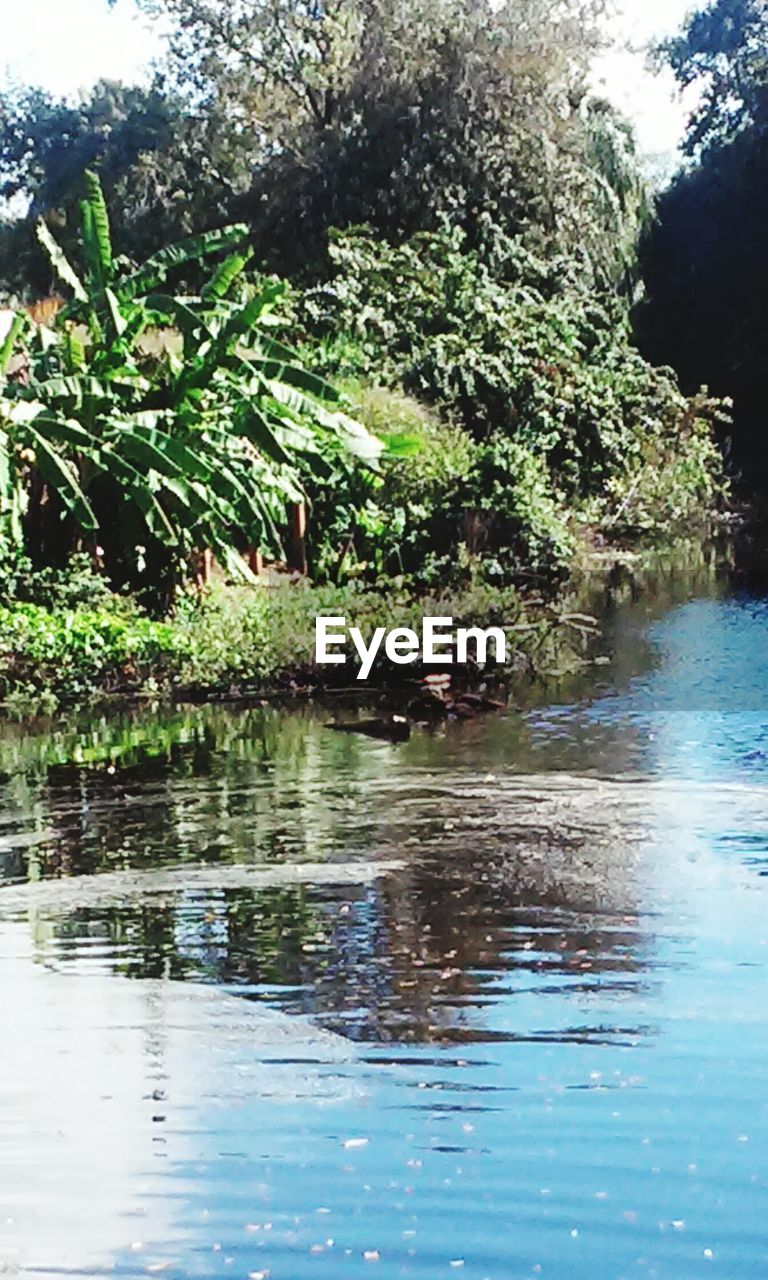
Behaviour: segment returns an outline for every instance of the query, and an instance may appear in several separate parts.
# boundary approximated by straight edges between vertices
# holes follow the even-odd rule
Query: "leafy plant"
[[[76,607],[80,605],[121,605],[127,612],[133,608],[131,600],[114,596],[104,575],[97,570],[90,556],[84,553],[75,554],[64,568],[45,567],[38,570],[21,548],[10,545],[3,548],[3,558],[0,567],[0,604],[29,603],[40,605],[51,609]]]
[[[574,516],[617,532],[633,507],[632,485],[648,485],[648,501],[637,525],[645,532],[671,518],[683,520],[715,503],[720,469],[712,440],[712,422],[723,406],[686,401],[669,370],[654,369],[631,345],[626,301],[584,286],[575,263],[537,257],[520,241],[489,227],[489,249],[473,249],[459,230],[425,233],[392,247],[364,229],[334,236],[330,249],[335,270],[326,282],[307,291],[300,306],[307,332],[320,339],[329,358],[356,359],[360,377],[378,375],[401,385],[454,419],[474,443],[471,465],[448,499],[454,514],[452,533],[442,524],[439,541],[449,561],[457,557],[461,511],[474,512],[475,526],[465,549],[478,545],[500,573],[561,569],[572,555]],[[653,472],[676,476],[677,494],[671,502],[663,500]],[[694,435],[700,443],[696,466],[684,465]],[[337,334],[348,335],[344,343],[328,341]]]
[[[59,702],[82,702],[107,692],[139,689],[150,674],[155,681],[170,673],[182,656],[184,641],[169,624],[153,621],[136,613],[107,607],[51,610],[36,604],[0,605],[0,698],[14,697],[17,704],[23,702],[32,709],[54,709]]]
[[[156,577],[159,563],[171,574],[194,548],[210,546],[233,575],[248,576],[237,541],[279,552],[286,504],[303,498],[298,459],[311,458],[318,470],[345,451],[375,463],[382,446],[346,412],[341,396],[319,376],[305,368],[275,334],[286,286],[267,278],[251,288],[241,282],[250,254],[242,248],[245,228],[233,225],[165,248],[133,271],[113,255],[108,216],[98,177],[86,173],[86,194],[81,206],[81,273],[70,263],[44,222],[37,229],[54,270],[72,297],[50,327],[24,322],[23,369],[5,375],[0,386],[0,488],[6,540],[18,543],[32,528],[30,505],[52,497],[53,528],[46,512],[48,542],[66,546],[83,537],[101,546],[113,577],[129,580],[144,571]],[[196,297],[180,297],[164,289],[172,271],[227,249],[231,250]],[[17,344],[21,325],[16,324],[11,348]]]

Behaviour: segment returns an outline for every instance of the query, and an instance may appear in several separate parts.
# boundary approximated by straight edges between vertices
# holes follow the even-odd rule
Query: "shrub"
[[[504,579],[524,577],[526,573],[551,576],[563,573],[574,553],[574,541],[566,521],[564,502],[553,486],[552,477],[542,456],[522,441],[495,433],[487,443],[479,447],[469,482],[469,496],[478,524],[478,551],[497,548],[503,554],[486,556],[484,571],[487,576]]]
[[[313,575],[321,581],[356,574],[410,574],[423,577],[427,559],[437,547],[454,548],[462,526],[462,483],[471,472],[476,447],[467,433],[400,390],[353,380],[340,384],[367,430],[388,445],[377,472],[350,466],[329,478],[308,475],[305,484],[311,497],[310,546]]]
[[[127,597],[118,597],[113,594],[105,577],[96,568],[90,556],[83,553],[73,555],[63,569],[51,567],[37,569],[29,558],[17,547],[11,544],[0,547],[0,604],[21,603],[37,604],[50,609],[73,608],[79,605],[109,605],[114,609],[134,610],[133,602]]]
[[[357,361],[361,377],[377,371],[452,417],[475,444],[474,461],[451,498],[459,514],[464,507],[480,509],[483,545],[502,564],[546,569],[564,564],[572,546],[563,512],[570,508],[609,528],[618,527],[617,512],[630,513],[641,531],[705,508],[716,497],[718,466],[710,426],[721,407],[714,402],[689,402],[682,396],[671,372],[651,367],[630,343],[627,306],[615,296],[584,290],[571,263],[538,259],[519,242],[493,230],[493,253],[470,250],[460,230],[420,234],[398,246],[387,245],[362,229],[335,236],[330,249],[336,270],[329,280],[306,293],[299,307],[306,326],[314,335],[348,334],[334,349]],[[654,493],[641,512],[642,490],[647,479]],[[660,490],[672,475],[675,483],[662,501]]]
[[[170,671],[183,649],[185,641],[170,624],[152,621],[138,613],[117,612],[106,607],[52,610],[38,604],[20,603],[0,606],[0,695],[34,703],[39,698],[50,710],[59,702],[82,702],[105,692],[139,689],[150,676],[155,679]]]
[[[251,683],[267,673],[269,666],[269,608],[267,591],[262,589],[229,587],[225,589],[214,586],[201,595],[192,594],[179,598],[175,621],[176,630],[181,642],[184,657],[179,670],[179,681],[183,685],[225,688],[234,683]]]

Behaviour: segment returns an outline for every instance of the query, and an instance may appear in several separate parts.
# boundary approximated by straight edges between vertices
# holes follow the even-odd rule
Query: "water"
[[[604,648],[611,661],[499,718],[450,727],[397,746],[325,732],[326,710],[212,710],[127,716],[30,733],[8,727],[0,740],[4,800],[0,828],[0,1271],[36,1276],[348,1278],[617,1280],[634,1277],[748,1280],[766,1275],[768,1148],[768,603],[713,587],[699,600],[678,585],[676,597],[647,597],[611,615]]]

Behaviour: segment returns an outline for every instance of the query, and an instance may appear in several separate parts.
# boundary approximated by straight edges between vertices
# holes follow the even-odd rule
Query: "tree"
[[[256,241],[279,267],[314,264],[323,256],[328,229],[367,223],[392,240],[449,222],[470,235],[488,219],[524,236],[531,248],[581,257],[585,274],[605,282],[623,274],[627,248],[636,237],[626,229],[645,207],[630,142],[606,106],[588,107],[588,68],[600,38],[601,0],[505,0],[501,5],[482,0],[325,0],[143,0],[146,9],[170,20],[167,72],[178,93],[187,92],[196,108],[226,119],[252,157],[253,185],[237,210],[254,225]],[[631,160],[632,181],[615,187],[615,159]]]
[[[34,232],[38,217],[45,215],[54,225],[65,249],[73,250],[77,242],[82,174],[87,168],[98,168],[114,231],[124,253],[139,261],[171,240],[227,223],[230,218],[230,206],[237,183],[248,186],[248,167],[238,175],[236,158],[218,140],[221,125],[212,115],[192,112],[187,101],[167,91],[159,79],[150,89],[102,81],[78,104],[58,99],[35,87],[7,93],[0,107],[0,199],[25,203],[27,212],[0,225],[0,288],[39,296],[51,290],[51,269]]]
[[[163,73],[149,89],[101,83],[79,104],[56,100],[37,89],[16,91],[0,106],[0,195],[27,199],[31,213],[0,227],[0,290],[44,294],[52,282],[34,236],[34,218],[44,212],[68,250],[76,243],[78,177],[88,165],[99,171],[113,224],[126,253],[138,261],[172,238],[245,219],[262,266],[284,272],[325,270],[328,230],[367,222],[392,241],[446,224],[459,226],[470,238],[488,221],[522,235],[532,250],[565,254],[581,262],[585,281],[613,285],[631,274],[637,232],[649,207],[629,131],[608,105],[588,100],[588,71],[600,34],[603,0],[475,0],[330,0],[322,4],[281,0],[143,0],[146,9],[167,19],[168,53]]]
[[[286,503],[303,498],[297,459],[308,454],[318,469],[345,450],[373,461],[382,446],[344,412],[338,392],[304,368],[274,335],[275,312],[285,290],[280,282],[264,280],[257,290],[239,284],[250,254],[241,250],[246,228],[235,226],[168,247],[134,271],[124,271],[113,254],[108,214],[98,178],[89,172],[81,208],[81,271],[77,273],[43,221],[37,226],[41,242],[71,301],[50,329],[17,317],[0,350],[0,533],[11,545],[25,543],[46,562],[66,555],[82,537],[101,543],[114,582],[165,589],[185,558],[194,548],[212,547],[232,572],[248,576],[236,550],[238,539],[279,553]],[[190,260],[199,261],[230,247],[236,249],[221,262],[196,299],[164,291],[168,277]]]
[[[702,97],[690,116],[685,146],[689,154],[729,141],[742,129],[753,126],[763,129],[768,123],[768,3],[764,0],[716,0],[707,7],[691,15],[681,34],[660,45],[659,54],[672,68],[681,87],[696,85]]]
[[[733,447],[735,463],[751,483],[768,484],[768,448],[764,428],[764,353],[768,345],[768,320],[765,305],[768,281],[768,5],[764,0],[719,0],[690,18],[682,34],[664,47],[681,85],[700,84],[704,93],[690,120],[686,145],[692,159],[659,199],[657,220],[643,252],[643,268],[648,297],[637,317],[637,333],[649,358],[674,365],[689,392],[703,383],[734,401]]]

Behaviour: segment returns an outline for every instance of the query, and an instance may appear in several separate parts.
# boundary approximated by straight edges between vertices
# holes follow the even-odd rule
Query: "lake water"
[[[613,611],[607,619],[603,664],[498,717],[421,733],[399,746],[326,731],[328,712],[302,708],[146,713],[0,735],[0,1037],[0,1274],[356,1279],[625,1280],[636,1278],[763,1280],[768,1261],[768,601],[679,581]]]

